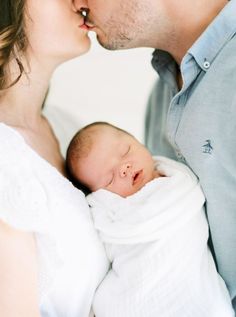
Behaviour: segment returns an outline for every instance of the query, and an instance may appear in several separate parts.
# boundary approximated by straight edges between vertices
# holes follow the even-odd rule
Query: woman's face
[[[75,57],[87,52],[90,47],[90,40],[88,36],[88,32],[84,24],[84,19],[82,15],[78,14],[73,4],[73,0],[26,0],[26,33],[28,40],[28,53],[33,53],[36,58],[52,58],[52,60],[59,63]]]

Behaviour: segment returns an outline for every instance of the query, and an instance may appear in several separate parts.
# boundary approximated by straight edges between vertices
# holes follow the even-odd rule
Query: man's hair
[[[83,192],[88,193],[89,191],[87,187],[83,184],[79,182],[76,176],[75,166],[81,158],[86,158],[89,154],[91,150],[94,140],[94,136],[96,136],[97,129],[101,127],[109,127],[117,130],[124,133],[132,135],[126,131],[115,126],[107,122],[98,121],[87,125],[81,129],[75,134],[70,143],[67,150],[66,157],[66,167],[67,173],[69,178],[75,186],[83,191]]]

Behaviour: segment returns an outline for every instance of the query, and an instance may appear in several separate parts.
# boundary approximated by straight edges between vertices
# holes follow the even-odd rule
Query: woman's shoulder
[[[34,158],[31,154],[30,148],[26,144],[22,136],[17,131],[1,122],[0,125],[0,214],[0,220],[12,228],[20,230],[23,232],[31,232],[36,233],[37,242],[39,246],[40,268],[45,277],[40,278],[40,290],[43,294],[48,287],[48,280],[52,278],[48,268],[44,266],[48,263],[55,268],[58,256],[56,248],[52,247],[55,243],[55,238],[51,232],[48,224],[51,223],[49,209],[48,194],[45,186],[40,178],[41,171],[37,171],[37,157]],[[41,255],[43,251],[44,256]]]
[[[107,268],[107,263],[103,247],[98,239],[97,234],[93,226],[87,203],[83,193],[76,188],[50,164],[29,147],[19,133],[13,129],[0,123],[0,145],[4,144],[0,148],[0,219],[15,228],[36,233],[37,243],[39,247],[40,265],[41,274],[40,279],[40,287],[42,298],[46,295],[56,279],[65,279],[64,275],[55,277],[57,269],[65,264],[65,271],[67,281],[69,278],[71,286],[75,280],[74,275],[78,276],[77,280],[84,280],[78,290],[83,291],[83,285],[86,285],[86,295],[88,286],[92,292],[104,276]],[[64,294],[73,294],[73,290],[67,289]],[[91,262],[91,267],[84,269]],[[96,269],[94,270],[94,261],[96,261]],[[73,258],[73,263],[69,260]]]
[[[10,138],[10,141],[13,142],[19,140],[19,136],[20,137],[18,133],[14,128],[7,124],[3,122],[0,122],[0,140],[5,143],[4,140],[7,141],[6,138],[6,137]]]
[[[25,155],[19,155],[26,151],[25,150],[23,139],[19,133],[11,127],[7,125],[4,123],[0,122],[0,164],[6,163],[4,164],[6,164],[5,168],[16,160],[19,164],[25,157]]]
[[[47,205],[47,196],[45,190],[37,176],[34,172],[32,165],[33,164],[29,155],[27,147],[24,145],[24,141],[20,134],[12,128],[0,122],[0,205],[0,215],[1,219],[21,229],[27,229],[27,227],[32,229],[32,225],[37,225],[37,216],[45,210]]]
[[[45,223],[51,223],[47,220],[50,214],[53,218],[59,211],[65,218],[69,210],[77,215],[79,207],[80,218],[87,218],[88,210],[84,194],[74,187],[70,181],[65,177],[53,166],[31,148],[29,146],[19,132],[0,122],[0,218],[13,225],[21,229],[39,229],[39,226],[45,228]]]

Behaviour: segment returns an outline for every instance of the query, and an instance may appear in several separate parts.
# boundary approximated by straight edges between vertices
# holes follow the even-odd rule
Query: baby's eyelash
[[[128,154],[130,150],[130,144],[128,148],[128,149],[124,155],[124,156]]]

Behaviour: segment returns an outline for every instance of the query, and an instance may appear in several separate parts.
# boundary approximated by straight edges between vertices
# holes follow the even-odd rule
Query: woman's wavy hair
[[[25,1],[26,0],[0,0],[0,91],[4,89],[8,88],[12,86],[19,81],[24,71],[24,68],[20,60],[19,56],[19,52],[24,52],[27,42],[24,30]],[[18,77],[9,83],[10,77],[9,79],[7,73],[7,69],[9,62],[14,59],[18,65],[19,69],[19,73]]]

